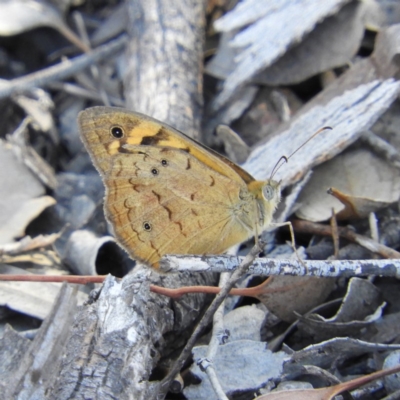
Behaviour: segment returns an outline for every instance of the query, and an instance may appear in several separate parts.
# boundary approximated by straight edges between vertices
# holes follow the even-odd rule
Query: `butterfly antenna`
[[[287,161],[288,160],[297,152],[303,147],[316,136],[322,132],[326,130],[332,130],[332,128],[327,126],[327,127],[320,128],[320,129],[315,132],[312,136],[296,149],[291,155],[287,157]]]
[[[327,126],[319,129],[308,139],[301,145],[292,153],[287,157],[288,156],[282,156],[278,161],[274,167],[271,174],[270,179],[272,179],[275,174],[284,163],[282,162],[283,160],[286,164],[287,163],[289,159],[303,147],[311,140],[316,136],[322,132],[326,130],[332,130],[332,128]]]
[[[285,156],[281,156],[277,163],[275,165],[271,173],[270,178],[271,180],[275,174],[283,164],[288,162],[288,158]]]

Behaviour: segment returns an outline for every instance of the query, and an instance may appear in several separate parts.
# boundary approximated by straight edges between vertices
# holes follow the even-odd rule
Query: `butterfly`
[[[164,254],[219,254],[261,232],[270,225],[274,211],[280,200],[280,184],[273,180],[259,181],[230,160],[164,123],[143,114],[115,107],[93,107],[82,111],[78,118],[81,138],[105,186],[104,211],[118,241],[131,257],[157,269],[161,258]]]

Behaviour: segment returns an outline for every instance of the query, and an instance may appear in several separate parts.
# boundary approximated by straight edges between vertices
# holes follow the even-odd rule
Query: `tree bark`
[[[127,56],[127,70],[124,81],[127,108],[147,114],[169,124],[194,138],[198,137],[202,111],[202,92],[203,48],[205,17],[205,0],[178,0],[174,1],[140,0],[130,0],[128,8],[131,21],[130,28],[131,40],[128,47]]]

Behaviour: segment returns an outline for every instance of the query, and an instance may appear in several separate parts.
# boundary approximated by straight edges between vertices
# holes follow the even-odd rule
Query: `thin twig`
[[[400,253],[365,236],[356,233],[352,230],[344,227],[338,227],[338,232],[340,236],[346,238],[346,239],[359,244],[372,252],[379,254],[385,258],[396,259],[400,259]],[[326,225],[300,220],[295,220],[291,222],[296,232],[310,233],[314,234],[318,234],[328,236],[332,236],[332,231],[330,227]]]
[[[400,259],[368,260],[302,260],[308,270],[298,260],[294,259],[288,260],[279,259],[257,258],[249,268],[248,273],[260,276],[285,275],[331,277],[340,277],[362,276],[377,275],[391,277],[400,276]],[[162,272],[180,272],[187,271],[196,272],[198,271],[219,273],[233,271],[243,259],[243,257],[222,255],[208,256],[201,256],[165,255],[160,263]]]
[[[28,90],[37,87],[42,87],[47,85],[52,82],[58,81],[69,77],[97,62],[108,57],[112,54],[118,51],[124,47],[128,40],[127,35],[123,35],[118,38],[106,44],[101,46],[89,53],[76,57],[72,59],[63,61],[58,64],[24,76],[10,80],[0,80],[0,99],[5,98],[14,93]]]
[[[297,260],[288,260],[256,258],[247,270],[249,274],[261,276],[283,275],[300,276],[337,277],[365,276],[376,275],[390,277],[400,276],[400,260],[328,260],[324,261],[318,260],[306,260],[302,261],[307,265],[307,272],[302,264]],[[238,265],[244,261],[244,257],[232,256],[176,256],[168,255],[163,257],[163,263],[175,266],[167,269],[171,272],[181,272],[185,271],[196,272],[213,272],[217,273],[234,271]],[[46,275],[26,274],[22,275],[0,274],[0,281],[59,282],[65,282],[78,284],[97,283],[103,283],[105,276]],[[220,288],[207,286],[192,286],[173,289],[152,285],[150,291],[176,299],[187,293],[205,293],[216,294],[220,293]],[[244,288],[231,289],[230,295],[248,295]]]
[[[229,400],[225,394],[221,384],[218,379],[214,366],[214,361],[218,351],[219,345],[224,343],[225,332],[224,331],[224,323],[223,316],[224,318],[225,300],[224,300],[215,313],[213,317],[213,327],[211,339],[208,348],[206,358],[200,361],[200,365],[209,377],[212,386],[218,398],[224,400]],[[223,288],[228,283],[229,277],[229,273],[224,273],[220,275],[219,288]]]
[[[335,208],[332,208],[331,213],[332,213],[330,221],[330,225],[332,230],[332,238],[334,246],[334,258],[337,259],[339,254],[340,244],[339,240],[338,227],[336,216],[334,209]]]
[[[367,143],[373,151],[383,157],[393,165],[397,168],[400,168],[400,154],[397,149],[385,140],[380,137],[370,130],[366,130],[362,135],[360,139]]]
[[[103,283],[106,277],[107,276],[86,276],[66,275],[62,275],[56,276],[52,275],[22,274],[0,274],[0,281],[8,281],[31,282],[44,282],[63,283],[63,282],[79,284],[98,283]]]

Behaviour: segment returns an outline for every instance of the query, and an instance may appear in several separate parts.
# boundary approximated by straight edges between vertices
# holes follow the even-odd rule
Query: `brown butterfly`
[[[218,254],[264,230],[271,222],[273,213],[280,199],[280,184],[274,180],[258,181],[233,162],[162,122],[142,114],[112,107],[92,107],[81,112],[78,119],[83,142],[103,180],[106,190],[104,205],[105,215],[112,225],[117,239],[131,257],[156,268],[163,254]]]

